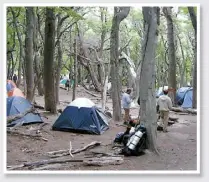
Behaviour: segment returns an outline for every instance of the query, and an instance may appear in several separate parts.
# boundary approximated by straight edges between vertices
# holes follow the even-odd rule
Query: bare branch
[[[131,43],[132,38],[131,38],[124,47],[119,49],[119,56],[128,45],[129,47],[130,41]]]

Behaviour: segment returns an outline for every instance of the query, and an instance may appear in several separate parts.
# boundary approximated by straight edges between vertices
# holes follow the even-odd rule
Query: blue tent
[[[86,98],[77,98],[67,106],[63,112],[55,122],[53,125],[52,129],[54,130],[67,131],[72,131],[82,133],[101,134],[108,129],[109,129],[108,124],[108,123],[111,118],[98,109],[92,101]]]
[[[12,96],[14,97],[8,97],[7,100],[7,116],[11,116],[19,114],[24,113],[27,109],[32,107],[31,103],[26,99],[22,97]],[[39,123],[43,123],[42,119],[41,118],[38,114],[30,113],[27,114],[21,118],[14,121],[7,125],[9,127],[13,126],[21,122],[23,125],[26,124]]]
[[[179,105],[182,105],[184,101],[185,96],[187,92],[187,91],[191,89],[191,87],[181,87],[183,88],[179,88],[176,93],[176,100]]]
[[[187,90],[184,96],[184,100],[181,106],[183,108],[192,108],[193,94],[193,88],[191,88]]]
[[[6,86],[7,92],[8,92],[15,88],[15,87],[11,82],[7,82]]]

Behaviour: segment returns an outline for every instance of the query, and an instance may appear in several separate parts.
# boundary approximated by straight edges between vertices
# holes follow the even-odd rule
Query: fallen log
[[[172,109],[171,110],[175,112],[181,112],[191,114],[197,114],[197,110],[195,109],[190,109],[192,108],[188,109],[184,109],[180,107],[172,107]]]
[[[7,119],[7,123],[11,123],[11,122],[21,118],[25,116],[27,114],[33,112],[35,112],[35,110],[32,106],[31,108],[28,108],[24,113],[20,113],[12,116],[8,116]]]
[[[51,164],[43,166],[38,167],[31,170],[39,171],[42,170],[53,170],[58,168],[60,168],[58,169],[63,168],[63,163],[61,164],[57,163],[59,164]]]
[[[124,155],[120,155],[112,153],[99,152],[95,151],[91,151],[90,154],[91,156],[91,154],[94,155],[106,156],[111,157],[121,157]]]
[[[15,166],[8,166],[6,167],[10,170],[18,169],[26,167],[32,168],[34,167],[38,167],[43,165],[52,164],[60,163],[75,162],[83,162],[83,159],[62,159],[56,160],[58,159],[54,160],[56,159],[52,159],[48,160],[45,160],[33,162],[30,162]]]
[[[34,134],[36,135],[32,134],[24,133],[17,131],[7,129],[7,133],[10,134],[24,136],[39,140],[49,141],[47,140],[49,139],[44,138],[40,135],[38,134]]]
[[[124,161],[122,157],[101,157],[99,158],[94,158],[83,161],[84,165],[91,166],[99,166],[114,165],[119,165],[123,163]]]
[[[58,87],[64,90],[68,90],[66,89],[68,88]]]
[[[32,131],[35,131],[40,130],[46,125],[51,123],[45,122],[40,124],[39,124],[37,128],[33,128],[31,125],[31,128],[28,130]]]
[[[31,104],[35,107],[33,108],[36,108],[44,110],[45,108],[43,106],[36,104],[38,103],[36,103]]]
[[[102,157],[98,158],[82,159],[54,159],[46,160],[31,162],[24,163],[19,165],[11,166],[7,166],[8,171],[9,170],[13,170],[25,168],[32,169],[39,167],[40,170],[40,166],[43,166],[42,169],[45,168],[45,169],[51,166],[51,164],[56,164],[72,162],[80,162],[84,164],[84,165],[91,166],[96,166],[113,165],[119,165],[123,163],[124,162],[123,157]],[[48,165],[49,166],[44,166],[44,165]]]
[[[168,125],[173,125],[175,122],[176,121],[168,121]]]
[[[98,95],[94,94],[89,91],[85,89],[85,92],[95,97],[101,97]]]
[[[72,102],[69,101],[59,101],[63,103],[69,104]]]
[[[85,147],[79,149],[73,150],[65,149],[67,150],[62,150],[47,152],[47,156],[52,157],[50,158],[54,158],[64,156],[70,155],[70,153],[72,154],[76,154],[81,152],[83,151],[87,151],[85,150],[93,148],[102,144],[100,143],[102,142],[99,142],[95,141],[91,143],[86,146],[83,146]]]
[[[169,120],[172,121],[178,122],[177,121],[179,118],[173,116],[169,116]]]

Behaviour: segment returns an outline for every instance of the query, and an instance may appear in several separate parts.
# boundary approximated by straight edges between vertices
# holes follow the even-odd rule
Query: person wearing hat
[[[124,118],[124,124],[128,124],[130,120],[130,108],[132,100],[130,94],[131,94],[131,90],[129,87],[125,93],[123,93],[122,98],[122,106],[124,110],[125,113]]]
[[[163,132],[167,132],[167,128],[169,117],[169,111],[171,110],[172,106],[172,102],[169,96],[168,95],[168,87],[164,87],[163,91],[163,95],[160,96],[157,101],[157,105],[159,106],[160,118],[160,122],[163,126]]]

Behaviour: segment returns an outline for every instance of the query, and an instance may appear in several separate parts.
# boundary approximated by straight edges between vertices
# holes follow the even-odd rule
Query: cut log
[[[20,113],[12,116],[8,116],[7,119],[7,123],[11,123],[11,122],[21,118],[25,116],[27,114],[35,111],[36,110],[32,107],[28,109],[23,113]]]
[[[88,159],[83,162],[85,164],[83,165],[92,166],[100,166],[115,165],[119,165],[123,163],[124,161],[122,157],[99,157],[101,158],[96,158]]]
[[[32,162],[25,163],[17,166],[8,166],[6,167],[10,170],[18,169],[22,168],[27,167],[31,168],[40,166],[50,164],[62,163],[73,162],[83,162],[83,159],[62,159],[58,160],[52,159],[50,160],[44,160],[40,161]]]
[[[47,156],[52,157],[50,158],[54,158],[58,157],[70,155],[69,149],[65,150],[63,150],[55,151],[47,152]],[[86,146],[82,147],[84,148],[73,150],[71,150],[71,154],[74,154],[79,153],[83,151],[87,151],[85,150],[93,148],[102,144],[100,143],[102,142],[100,142],[95,141],[91,143]]]
[[[117,153],[117,155],[113,153],[108,153],[102,152],[92,151],[91,150],[90,155],[92,154],[93,155],[98,155],[112,157],[121,157],[124,155],[118,155]]]
[[[172,109],[170,110],[177,112],[182,112],[190,114],[197,114],[197,110],[195,109],[190,109],[192,108],[188,109],[184,109],[179,107],[172,107]]]

